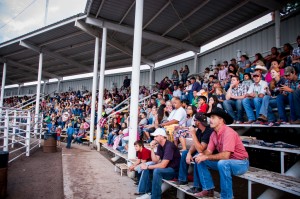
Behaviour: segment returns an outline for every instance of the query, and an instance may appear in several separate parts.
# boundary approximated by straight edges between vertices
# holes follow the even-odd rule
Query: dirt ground
[[[28,157],[24,156],[13,162],[9,165],[8,170],[8,180],[7,195],[7,199],[64,199],[63,188],[63,183],[62,162],[61,149],[58,149],[58,152],[54,153],[43,153],[42,148],[39,148]]]
[[[64,198],[63,187],[62,157],[60,148],[57,153],[43,153],[42,148],[39,148],[28,157],[23,156],[23,157],[11,163],[8,169],[8,178],[7,199],[60,199]],[[242,199],[247,198],[247,181],[233,176],[234,194],[235,198]],[[254,183],[252,197],[257,198],[267,187]],[[176,199],[176,188],[172,188],[164,193],[162,197],[164,199]],[[219,189],[219,178],[217,173],[213,171],[213,176],[217,192]],[[113,154],[104,150],[99,153],[110,160]],[[289,194],[286,194],[280,198],[287,198],[291,199],[296,197]],[[191,196],[186,196],[187,199],[194,198]],[[112,164],[112,170],[113,168],[113,162]]]

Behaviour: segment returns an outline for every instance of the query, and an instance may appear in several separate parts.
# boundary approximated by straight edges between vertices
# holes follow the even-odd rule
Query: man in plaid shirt
[[[239,77],[237,76],[233,76],[231,79],[231,83],[229,88],[227,91],[226,95],[226,99],[223,103],[224,108],[228,113],[234,120],[234,124],[235,123],[239,124],[243,122],[243,108],[242,101],[245,97],[248,90],[248,87],[240,82]],[[234,107],[236,109],[237,113],[237,115],[234,111]]]
[[[283,93],[284,94],[279,94],[276,99],[277,103],[279,118],[280,118],[280,122],[287,122],[287,119],[285,109],[285,105],[288,103],[290,106],[290,119],[292,124],[300,124],[300,106],[296,104],[300,103],[300,79],[296,71],[293,67],[289,66],[285,68],[285,72],[284,74],[287,80],[286,84],[281,86],[280,89]]]
[[[292,55],[292,60],[293,66],[295,69],[298,75],[299,73],[300,75],[300,35],[299,35],[296,40],[297,40],[297,45],[299,45],[295,48],[294,49]]]
[[[99,121],[98,124],[100,126],[101,130],[100,139],[101,139],[105,138],[103,137],[105,129],[105,126],[107,122],[107,114],[105,113]]]

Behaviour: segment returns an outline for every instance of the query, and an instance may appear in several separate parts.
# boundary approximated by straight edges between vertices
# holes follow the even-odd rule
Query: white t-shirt
[[[180,123],[184,122],[187,116],[186,112],[184,108],[180,107],[179,109],[174,109],[170,114],[168,118],[168,121],[174,120],[173,119],[178,121],[180,126],[181,125],[183,125]]]
[[[173,94],[174,97],[181,97],[182,93],[180,89],[178,89],[174,91]]]

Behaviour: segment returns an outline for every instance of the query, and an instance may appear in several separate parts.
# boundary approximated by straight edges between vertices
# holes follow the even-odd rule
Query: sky
[[[7,41],[40,28],[44,26],[46,0],[0,0],[0,43]],[[83,13],[86,5],[87,0],[49,0],[48,9],[47,25],[51,24],[74,15],[79,13]],[[249,31],[266,23],[271,20],[271,15],[267,14],[259,19],[228,34],[220,38],[201,47],[201,53]],[[155,63],[155,67],[159,67],[194,55],[194,52],[186,52],[186,53]],[[91,77],[93,73],[88,73],[62,78],[65,80],[69,79]],[[112,70],[106,70],[104,74],[111,74],[120,72],[119,68]],[[127,68],[122,68],[122,72],[131,71],[131,66]],[[141,70],[150,68],[146,65],[141,65]],[[29,82],[24,85],[29,85],[36,84],[36,82]],[[54,82],[58,79],[50,79],[49,82]],[[14,87],[18,85],[5,86],[7,87]]]
[[[0,0],[0,43],[14,38],[35,30],[40,28],[44,26],[44,18],[45,14],[46,0]],[[86,2],[88,0],[49,0],[48,9],[47,25],[51,24],[79,13],[83,13],[85,8]]]

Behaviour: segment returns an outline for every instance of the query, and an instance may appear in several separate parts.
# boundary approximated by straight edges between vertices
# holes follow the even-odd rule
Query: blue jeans
[[[232,118],[236,121],[241,121],[242,123],[243,119],[243,111],[242,100],[226,100],[223,102],[223,106],[224,108]],[[237,111],[237,115],[234,111],[235,108]]]
[[[295,113],[294,100],[293,93],[289,93],[288,95],[279,94],[276,99],[278,111],[280,121],[281,120],[287,122],[288,120],[286,115],[285,106],[287,104],[291,105],[290,106],[290,120],[295,121],[296,115],[295,117]]]
[[[252,120],[250,121],[255,121],[259,116],[259,112],[261,107],[262,99],[263,98],[256,97],[254,98],[247,98],[243,99],[242,104],[243,102],[243,106],[247,115],[249,121]],[[256,110],[256,117],[254,114],[253,108],[257,109]]]
[[[300,90],[296,90],[295,92],[294,90],[293,96],[295,115],[295,120],[300,120],[300,106],[296,103],[299,103],[300,101]]]
[[[82,143],[82,138],[85,136],[79,136],[75,138],[75,142],[80,143]]]
[[[180,163],[179,171],[178,180],[183,182],[187,182],[189,180],[187,179],[188,173],[188,166],[189,166],[186,162],[186,158],[188,151],[189,150],[184,150],[182,153]]]
[[[101,128],[100,139],[103,139],[104,138],[103,134],[104,135],[105,128],[103,127]]]
[[[272,108],[278,107],[277,106],[276,98],[272,98],[271,96],[267,95],[266,94],[263,98],[261,107],[259,113],[261,115],[263,115],[267,117],[268,119],[268,121],[272,122],[276,121],[276,118],[272,110]]]
[[[161,191],[162,179],[165,179],[170,180],[176,177],[177,177],[178,172],[176,172],[173,168],[169,167],[165,168],[159,168],[152,170],[143,170],[142,173],[139,184],[138,188],[138,192],[141,193],[147,193],[151,191],[151,199],[160,199],[161,197]],[[150,172],[153,172],[152,184],[151,181],[150,176]]]
[[[108,140],[107,144],[109,145],[113,145],[114,143],[114,139],[116,135],[115,136],[112,132],[108,134]]]
[[[69,136],[68,134],[67,140],[67,144],[66,148],[71,148],[71,144],[73,136],[70,134]]]
[[[233,197],[232,182],[232,175],[241,175],[247,172],[249,167],[249,161],[247,160],[241,160],[227,159],[229,160],[225,160],[213,161],[207,160],[197,164],[197,169],[200,180],[203,190],[209,190],[214,188],[214,185],[213,180],[209,171],[208,168],[219,171],[220,178],[221,196],[222,199],[232,199]]]

